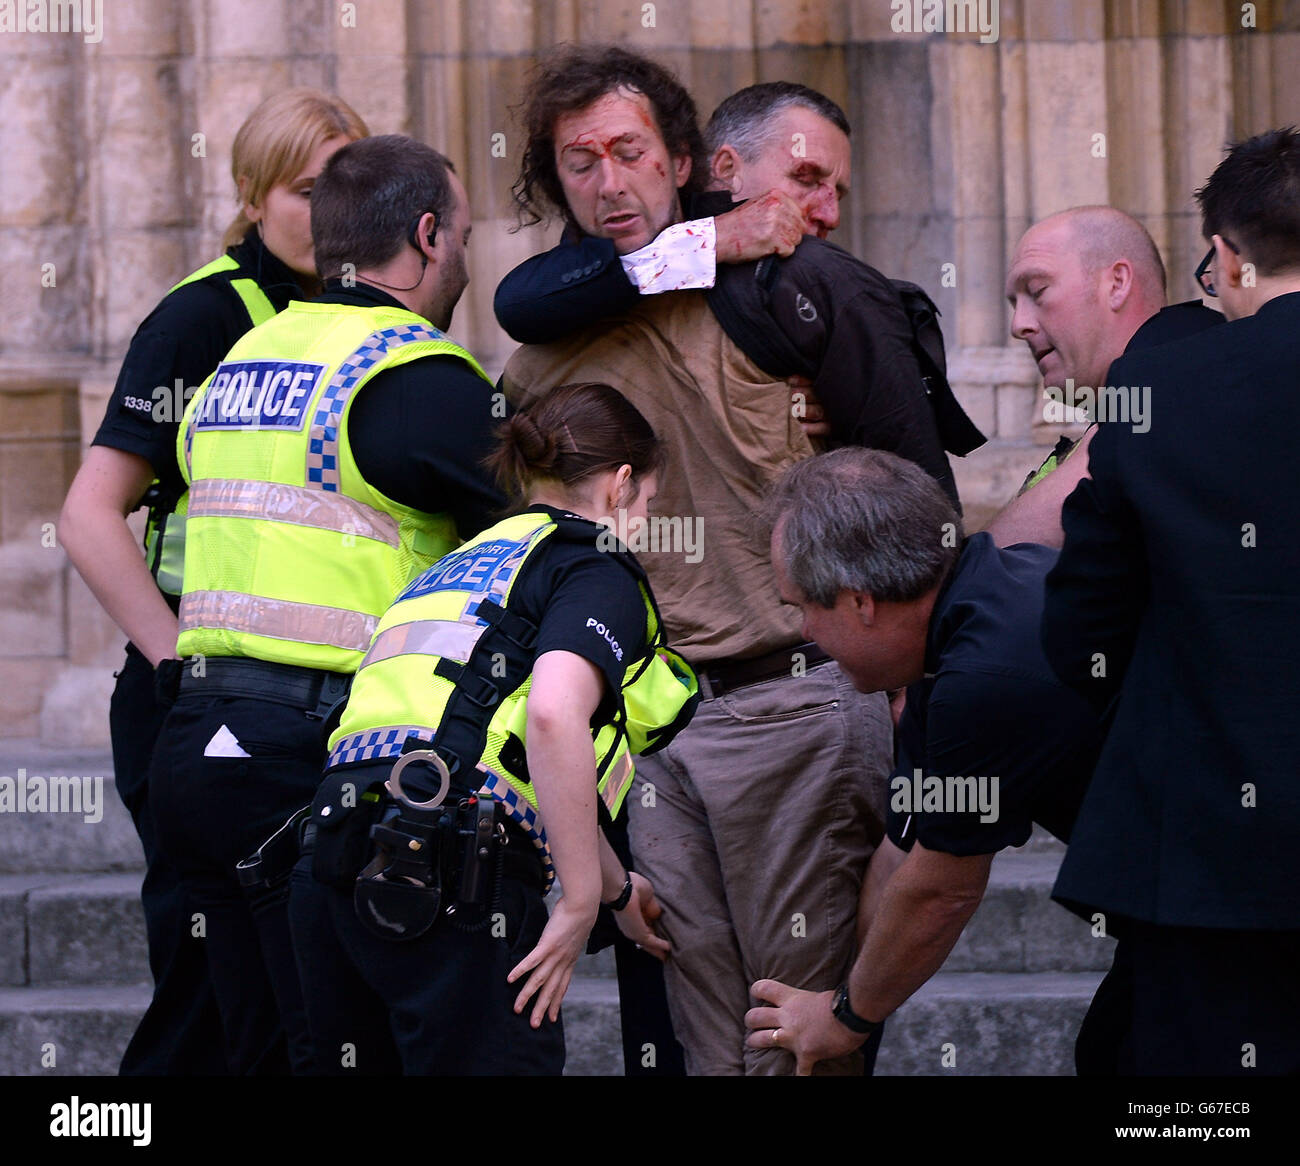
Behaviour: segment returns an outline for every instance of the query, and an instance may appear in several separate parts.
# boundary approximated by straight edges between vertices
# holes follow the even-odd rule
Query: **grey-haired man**
[[[941,966],[981,900],[994,855],[1004,847],[1023,845],[1035,821],[1067,840],[1098,748],[1097,718],[1085,700],[1059,681],[1047,663],[1039,637],[1045,577],[1058,555],[1033,543],[1000,549],[986,532],[961,542],[959,517],[939,487],[917,466],[882,451],[847,448],[799,463],[776,482],[770,502],[772,560],[782,599],[803,613],[803,634],[831,655],[859,692],[910,688],[898,731],[898,764],[891,779],[886,838],[872,855],[859,907],[860,950],[847,980],[833,991],[805,992],[768,978],[751,985],[752,996],[771,1004],[748,1012],[749,1048],[786,1048],[796,1057],[798,1074],[858,1047]]]

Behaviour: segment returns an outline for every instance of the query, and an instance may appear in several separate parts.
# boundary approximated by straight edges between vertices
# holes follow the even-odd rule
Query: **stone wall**
[[[992,441],[958,467],[971,524],[979,525],[1012,493],[1057,433],[1042,423],[1037,375],[1021,344],[1009,344],[1002,286],[1008,252],[1030,221],[1080,202],[1110,202],[1142,218],[1166,256],[1174,299],[1192,296],[1191,273],[1203,250],[1191,196],[1217,162],[1222,142],[1300,118],[1300,0],[1240,4],[1210,0],[1001,0],[996,42],[972,33],[914,34],[892,30],[890,0],[373,0],[87,0],[102,11],[102,35],[0,31],[0,633],[0,733],[92,744],[107,739],[106,700],[122,639],[98,610],[50,535],[63,494],[98,420],[133,328],[171,283],[212,256],[232,211],[229,146],[240,121],[265,94],[302,83],[341,92],[379,132],[410,132],[450,154],[466,180],[475,216],[470,285],[452,330],[497,373],[512,347],[491,318],[491,293],[502,274],[555,237],[547,229],[512,233],[509,192],[522,144],[510,112],[535,53],[562,40],[616,40],[652,53],[679,70],[706,115],[729,91],[761,79],[793,78],[823,89],[845,106],[854,128],[854,186],[837,240],[884,271],[923,284],[939,301],[957,390]]]

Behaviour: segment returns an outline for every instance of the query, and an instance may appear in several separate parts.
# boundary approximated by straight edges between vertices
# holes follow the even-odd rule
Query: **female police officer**
[[[661,958],[668,946],[648,925],[658,912],[649,883],[625,871],[598,829],[598,805],[615,814],[632,781],[631,752],[661,748],[690,717],[699,692],[688,668],[665,647],[645,573],[600,520],[625,508],[630,522],[644,518],[660,461],[659,442],[640,413],[607,384],[563,385],[503,425],[494,465],[502,482],[524,494],[529,505],[433,565],[408,586],[381,620],[331,744],[326,778],[314,802],[307,851],[294,874],[290,913],[312,1036],[324,1067],[341,1073],[556,1075],[564,1065],[560,1004],[602,901],[614,908],[621,931]],[[549,919],[542,900],[554,873],[564,890]]]
[[[238,338],[288,305],[319,290],[311,246],[309,194],[318,172],[335,149],[369,132],[360,117],[341,99],[308,89],[293,89],[269,97],[242,123],[232,146],[232,170],[240,211],[225,233],[226,253],[179,282],[140,325],[129,347],[103,421],[65,502],[59,525],[60,540],[93,593],[130,640],[111,703],[110,724],[117,787],[135,822],[147,859],[143,896],[155,994],[122,1062],[122,1073],[225,1073],[222,1036],[201,944],[189,939],[190,916],[174,868],[157,852],[146,782],[154,746],[165,712],[154,694],[155,668],[175,655],[183,550],[185,498],[176,459],[176,435],[187,394],[203,382]],[[145,559],[141,556],[125,517],[141,505],[149,507]]]

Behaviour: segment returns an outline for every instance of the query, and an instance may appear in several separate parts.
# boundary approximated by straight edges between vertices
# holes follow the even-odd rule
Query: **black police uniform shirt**
[[[893,843],[908,851],[917,840],[926,848],[960,856],[992,853],[1026,843],[1035,821],[1067,841],[1101,743],[1096,715],[1086,701],[1055,678],[1039,640],[1045,576],[1057,559],[1057,551],[1032,543],[999,548],[985,532],[968,539],[933,608],[927,636],[926,678],[910,687],[898,731],[896,768],[889,785],[886,830]],[[959,789],[970,805],[970,791],[984,791],[986,813],[958,802]],[[976,778],[976,782],[957,783],[956,778]]]
[[[607,551],[595,545],[551,538],[537,553],[541,560],[520,579],[510,597],[510,608],[539,626],[535,644],[535,659],[549,651],[570,651],[597,666],[605,680],[604,692],[591,724],[606,724],[612,717],[627,668],[641,656],[646,647],[646,607],[636,577]],[[558,519],[568,513],[564,511],[540,504],[528,508],[528,513],[539,512]]]
[[[499,519],[507,501],[481,463],[494,450],[494,430],[502,417],[493,415],[494,388],[457,356],[428,356],[375,374],[356,396],[348,416],[348,435],[353,455],[363,479],[394,501],[433,514],[450,513],[462,538],[469,539]],[[403,304],[378,288],[359,282],[351,289],[332,279],[315,302],[402,308]]]
[[[165,494],[177,498],[185,489],[176,457],[176,439],[188,392],[194,392],[214,370],[235,342],[253,326],[246,307],[223,277],[192,282],[167,295],[141,323],[131,341],[103,419],[92,443],[138,455],[149,462]],[[242,242],[226,251],[241,268],[231,276],[254,279],[277,311],[303,296],[293,272],[266,248],[252,227]],[[182,387],[179,398],[175,389],[178,379]]]

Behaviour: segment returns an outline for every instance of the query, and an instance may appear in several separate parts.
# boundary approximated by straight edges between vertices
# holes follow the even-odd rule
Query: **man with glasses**
[[[1095,387],[1117,383],[1107,375],[1108,367],[1126,351],[1166,343],[1220,322],[1222,317],[1196,300],[1165,307],[1166,281],[1164,266],[1154,242],[1140,223],[1120,210],[1105,206],[1082,206],[1053,215],[1032,226],[1019,241],[1008,276],[1006,294],[1012,309],[1011,334],[1026,343],[1047,385],[1063,391],[1072,385]],[[1042,466],[1030,475],[1020,495],[986,528],[1001,546],[1027,541],[1060,547],[1062,538],[1060,512],[1063,501],[1087,472],[1087,449],[1097,429],[1093,424],[1077,443],[1064,438]],[[1203,263],[1196,275],[1200,283],[1207,265]],[[1212,286],[1201,285],[1213,297]]]
[[[1196,273],[1223,306],[1227,324],[1158,351],[1127,354],[1110,372],[1115,383],[1151,386],[1153,411],[1148,431],[1104,424],[1091,444],[1089,474],[1064,504],[1064,549],[1048,579],[1043,621],[1044,650],[1058,676],[1111,718],[1111,726],[1056,885],[1055,897],[1076,909],[1104,916],[1108,931],[1121,937],[1114,969],[1098,992],[1094,1013],[1123,979],[1128,1023],[1109,1027],[1112,1072],[1136,1075],[1300,1075],[1300,1005],[1295,978],[1300,959],[1300,781],[1300,739],[1293,706],[1300,687],[1300,515],[1295,507],[1294,436],[1300,422],[1300,131],[1288,127],[1234,145],[1197,196],[1211,252]]]
[[[1211,245],[1194,274],[1197,281],[1206,295],[1217,298],[1218,294],[1209,273],[1216,256],[1217,245]],[[1227,238],[1221,236],[1222,243],[1235,254],[1240,255],[1240,249]]]

